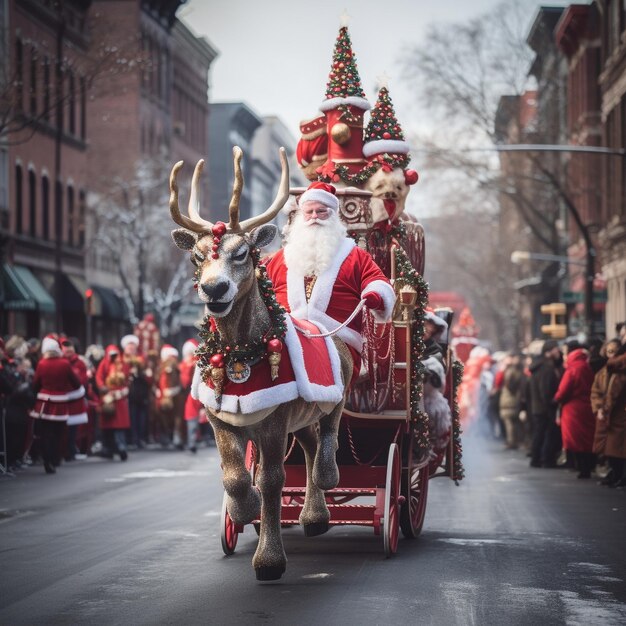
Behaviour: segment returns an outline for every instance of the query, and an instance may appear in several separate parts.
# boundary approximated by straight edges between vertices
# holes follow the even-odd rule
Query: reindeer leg
[[[343,408],[343,400],[335,407],[331,413],[320,419],[319,424],[320,428],[319,437],[319,443],[315,457],[312,476],[313,480],[317,487],[323,490],[329,490],[337,486],[339,479],[339,471],[336,460],[336,453],[338,446],[338,442],[337,437],[340,420]]]
[[[257,478],[257,484],[261,492],[262,502],[260,533],[258,545],[252,562],[256,572],[257,580],[266,581],[279,579],[285,571],[287,561],[282,541],[280,522],[282,499],[282,490],[285,482],[284,455],[287,437],[283,424],[277,424],[275,428],[269,428],[260,433],[257,441],[260,454],[260,463]]]
[[[310,425],[294,433],[294,435],[304,451],[307,475],[306,489],[304,505],[299,518],[299,523],[303,527],[305,536],[315,536],[327,532],[329,528],[330,513],[327,506],[324,493],[315,483],[312,478],[314,462],[318,445],[318,436],[314,425]]]
[[[227,509],[231,518],[235,523],[244,525],[260,517],[260,499],[258,491],[252,485],[252,480],[249,472],[245,465],[245,451],[247,443],[247,438],[242,430],[231,426],[214,418],[209,418],[214,429],[216,442],[222,462],[224,488],[227,494]]]

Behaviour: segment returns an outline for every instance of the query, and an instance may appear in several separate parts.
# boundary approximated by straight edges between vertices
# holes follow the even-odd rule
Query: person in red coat
[[[187,447],[194,455],[197,451],[197,435],[199,424],[202,418],[206,421],[206,413],[201,401],[194,399],[191,395],[191,386],[197,361],[195,351],[198,346],[198,341],[194,339],[190,339],[183,344],[182,353],[183,359],[179,365],[181,386],[185,395],[184,412],[184,418],[187,424]]]
[[[130,418],[128,401],[129,389],[129,365],[122,359],[119,348],[113,344],[106,347],[105,356],[100,363],[96,372],[96,382],[101,398],[101,406],[100,425],[106,450],[105,455],[112,459],[115,452],[119,454],[122,461],[126,461],[128,457],[126,443],[125,430],[130,428]]]
[[[285,246],[267,262],[268,274],[272,281],[278,302],[294,317],[318,323],[327,331],[334,330],[348,319],[363,299],[377,322],[389,322],[395,301],[395,292],[389,281],[367,252],[360,248],[347,235],[346,229],[338,215],[339,204],[334,186],[322,183],[312,183],[299,199],[299,206],[288,228]],[[349,324],[337,332],[337,336],[347,344],[353,356],[355,373],[359,372],[362,347],[362,315],[358,314]]]
[[[57,340],[47,336],[42,343],[42,358],[37,365],[33,381],[33,388],[37,396],[36,404],[30,414],[36,421],[36,432],[41,440],[45,473],[53,474],[60,463],[60,442],[69,417],[79,415],[86,410],[84,402],[85,390],[67,359],[62,357],[61,348]]]
[[[593,371],[588,362],[588,355],[585,349],[580,348],[568,353],[565,372],[560,382],[554,401],[561,405],[560,423],[562,434],[563,448],[567,451],[574,454],[579,472],[578,478],[590,478],[592,470],[595,464],[595,457],[593,453],[593,446],[595,426],[595,417],[592,410],[590,397],[594,378]]]
[[[76,340],[73,340],[67,337],[61,337],[60,342],[63,357],[68,360],[74,372],[80,381],[81,385],[86,389],[88,384],[88,374],[86,362],[76,353],[75,344]],[[68,428],[67,439],[67,448],[65,460],[70,461],[75,460],[77,451],[76,446],[76,437],[77,429],[79,424],[84,424],[88,423],[87,404],[86,396],[83,400],[83,410],[78,414],[68,416],[67,424]]]

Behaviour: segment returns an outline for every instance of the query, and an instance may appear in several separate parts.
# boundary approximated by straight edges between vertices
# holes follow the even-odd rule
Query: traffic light
[[[550,323],[546,325],[541,325],[541,332],[548,335],[552,338],[557,339],[562,339],[566,337],[568,329],[566,324],[558,323],[557,316],[565,316],[567,313],[567,308],[565,303],[551,303],[541,306],[541,313],[544,314],[550,315]]]
[[[85,296],[86,314],[90,316],[93,314],[93,289],[89,288],[85,290]]]

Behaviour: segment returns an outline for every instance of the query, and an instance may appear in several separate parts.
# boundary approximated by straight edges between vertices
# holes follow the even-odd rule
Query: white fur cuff
[[[382,280],[376,280],[366,285],[361,295],[361,299],[365,293],[374,292],[381,296],[383,300],[384,308],[383,310],[370,310],[376,322],[383,323],[388,322],[391,318],[396,299],[396,295],[392,286],[388,283]]]

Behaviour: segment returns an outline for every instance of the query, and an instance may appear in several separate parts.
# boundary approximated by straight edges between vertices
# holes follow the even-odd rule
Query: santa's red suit
[[[74,353],[68,357],[66,357],[70,364],[72,369],[82,385],[86,390],[88,383],[88,372],[86,363],[80,356]],[[83,401],[83,409],[81,413],[76,415],[71,415],[68,419],[68,426],[88,423],[87,404],[86,394]]]
[[[197,361],[197,358],[194,356],[188,359],[184,359],[179,365],[181,385],[186,394],[186,398],[184,408],[184,419],[187,421],[198,418],[202,409],[204,408],[201,401],[193,398],[190,392]]]
[[[307,319],[322,326],[328,331],[333,330],[349,318],[365,294],[372,293],[378,294],[382,303],[380,310],[371,310],[375,320],[383,323],[390,319],[395,301],[395,293],[389,281],[367,252],[358,247],[350,238],[344,238],[331,264],[315,281],[309,301],[307,301],[305,289],[305,276],[286,267],[283,250],[275,254],[267,263],[268,273],[272,281],[278,302],[290,312],[294,318]],[[362,334],[362,316],[358,315],[336,334],[350,347],[355,363],[355,370],[358,371],[363,341]]]
[[[48,420],[65,422],[71,417],[86,415],[84,396],[85,390],[72,368],[68,360],[60,356],[48,356],[41,359],[38,364],[34,376],[33,387],[37,394],[37,401],[31,413],[32,417]]]

